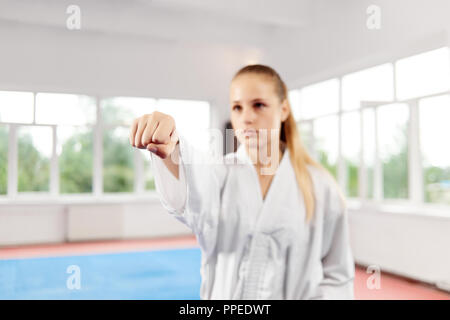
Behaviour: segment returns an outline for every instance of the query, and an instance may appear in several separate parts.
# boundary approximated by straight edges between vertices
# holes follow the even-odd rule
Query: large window
[[[450,150],[447,139],[450,137],[450,128],[449,124],[450,114],[450,95],[443,95],[436,97],[421,99],[419,103],[420,121],[420,142],[423,160],[424,184],[425,201],[428,202],[450,204]]]
[[[344,170],[346,185],[346,190],[349,197],[358,197],[358,173],[360,157],[360,127],[360,112],[352,112],[343,114],[341,119],[342,145],[342,156],[345,166],[345,172]]]
[[[57,150],[59,170],[59,191],[61,194],[84,193],[88,193],[92,192],[93,164],[93,140],[92,129],[96,119],[96,106],[95,99],[88,96],[68,94],[38,93],[36,96],[36,123],[40,124],[57,125]]]
[[[23,126],[18,129],[18,192],[49,192],[50,188],[50,165],[53,140],[51,127],[42,126]]]
[[[305,146],[307,150],[310,154],[314,155],[314,147],[313,142],[314,144],[313,127],[313,123],[311,122],[301,122],[303,123],[299,124],[299,129],[302,142]]]
[[[342,106],[343,110],[354,110],[360,108],[363,101],[392,101],[394,96],[393,75],[393,66],[389,63],[367,69],[347,75],[342,78]]]
[[[334,113],[338,111],[339,107],[339,83],[338,79],[332,79],[327,81],[308,86],[301,89],[298,104],[299,102],[299,114],[302,119],[307,119]]]
[[[376,153],[376,143],[375,118],[375,108],[367,108],[362,110],[362,132],[363,138],[362,149],[362,153],[364,164],[362,175],[359,179],[361,182],[361,187],[362,193],[360,196],[364,198],[374,198],[375,175]],[[362,164],[358,164],[359,167]]]
[[[449,48],[446,47],[399,60],[396,64],[396,74],[397,98],[400,100],[408,99],[446,91],[450,89],[450,66]]]
[[[209,128],[210,115],[209,104],[203,101],[185,101],[179,100],[125,97],[112,97],[99,100],[86,95],[0,91],[0,195],[74,194],[129,193],[150,191],[155,189],[151,166],[149,151],[133,148],[129,143],[129,129],[134,119],[157,110],[170,114],[175,118],[178,128],[200,148],[206,148],[209,141],[206,135],[201,130]]]
[[[450,134],[448,122],[450,118],[450,50],[446,47],[415,55],[348,74],[290,91],[289,97],[302,139],[310,153],[337,178],[348,197],[389,201],[394,200],[446,204],[450,204],[450,153],[444,145]]]
[[[7,193],[7,189],[8,159],[8,127],[4,125],[0,125],[0,195],[4,195]]]
[[[33,115],[34,97],[33,93],[26,92],[0,91],[0,122],[21,123],[33,123]]]
[[[132,192],[134,187],[134,160],[133,153],[136,151],[129,146],[129,130],[125,127],[117,127],[103,131],[103,151],[104,155],[103,160],[103,182],[104,192]]]
[[[320,118],[314,121],[314,144],[316,152],[316,156],[321,164],[325,167],[336,177],[337,175],[338,146],[338,135],[336,134],[338,131],[338,120],[337,116],[330,116],[326,117]]]
[[[407,141],[408,119],[408,106],[405,104],[389,104],[378,107],[377,122],[377,128],[379,143],[379,156],[382,163],[383,177],[383,194],[384,198],[408,198],[408,148]]]
[[[59,158],[59,164],[60,194],[66,194],[91,193],[93,190],[93,129],[90,127],[76,126],[59,126],[57,132],[58,144],[57,151]]]
[[[103,191],[108,193],[113,192],[133,192],[135,180],[135,163],[144,161],[149,162],[148,158],[145,158],[145,153],[129,146],[129,128],[135,118],[139,117],[145,114],[150,114],[156,110],[156,100],[147,98],[116,97],[112,98],[104,99],[101,104],[102,112],[102,119],[104,124],[103,139]],[[144,181],[148,185],[153,185],[153,178],[150,174],[144,177],[150,180]],[[135,157],[141,157],[141,159],[135,159]],[[151,166],[147,163],[147,169]]]
[[[208,102],[165,99],[160,99],[157,104],[157,110],[170,115],[175,119],[177,129],[197,148],[204,151],[208,150],[209,146],[209,140],[210,136],[208,135],[210,112]]]

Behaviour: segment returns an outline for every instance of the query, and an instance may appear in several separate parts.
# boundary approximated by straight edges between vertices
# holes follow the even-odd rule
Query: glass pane
[[[292,111],[295,120],[298,121],[301,119],[300,104],[300,90],[293,90],[289,91],[288,98],[290,103],[291,109],[291,113]]]
[[[45,93],[38,93],[36,96],[36,122],[46,124],[80,125],[91,124],[95,124],[96,114],[96,107],[94,98],[82,95]]]
[[[366,170],[366,188],[367,186],[366,193],[367,198],[373,198],[374,194],[374,176],[375,154],[375,112],[373,108],[369,109],[363,109],[363,138],[364,143],[363,147],[364,153],[363,151],[364,162]]]
[[[28,192],[49,191],[50,173],[50,164],[53,142],[52,128],[48,127],[20,127],[18,131],[18,192]]]
[[[104,154],[103,165],[103,174],[104,192],[134,192],[134,148],[131,147],[129,143],[129,127],[118,127],[110,130],[105,130],[103,137],[103,150]]]
[[[383,182],[384,198],[408,198],[408,158],[407,135],[409,112],[407,104],[390,104],[388,105],[380,106],[378,110],[377,120],[379,140],[379,153],[383,168]]]
[[[360,123],[360,116],[359,112],[350,112],[342,115],[342,155],[346,168],[346,184],[347,188],[346,192],[348,197],[358,197],[358,171],[360,160],[360,132],[361,128]]]
[[[7,181],[8,159],[8,127],[4,125],[0,125],[0,194],[2,195],[6,195],[7,193]]]
[[[162,99],[158,101],[157,110],[172,116],[175,120],[177,129],[190,141],[192,145],[200,150],[207,151],[209,150],[209,144],[210,138],[209,134],[210,122],[210,107],[208,102],[187,100],[180,100]]]
[[[310,155],[314,154],[313,145],[313,138],[312,123],[310,122],[299,122],[297,124],[302,143],[304,144],[306,148]]]
[[[145,150],[139,149],[143,157],[144,161],[144,170],[145,180],[144,178],[145,184],[144,189],[147,190],[155,190],[155,185],[153,172],[151,164],[151,160],[149,152]]]
[[[58,126],[58,142],[57,151],[59,156],[60,194],[83,193],[88,193],[92,192],[93,149],[93,134],[92,130],[84,127],[64,126]]]
[[[154,112],[156,108],[156,100],[149,98],[120,97],[115,97],[102,100],[101,105],[103,122],[109,124],[114,124],[131,125],[134,119],[150,113]]]
[[[319,162],[325,167],[336,177],[337,175],[336,166],[337,168],[338,146],[338,121],[337,116],[331,116],[329,117],[321,118],[314,121],[314,135],[315,139],[314,144]]]
[[[342,86],[343,110],[356,109],[360,108],[360,101],[392,101],[394,93],[393,72],[393,68],[392,64],[384,64],[379,66],[374,67],[344,76],[342,82]]]
[[[34,98],[33,93],[27,92],[0,91],[0,122],[27,123],[33,123],[33,112]]]
[[[445,95],[431,98],[423,99],[419,102],[420,118],[420,131],[421,147],[423,159],[425,201],[428,202],[450,204],[450,148],[443,146],[442,141],[443,137],[450,137],[450,128],[449,124],[450,114],[450,95]]]
[[[396,65],[397,98],[401,100],[432,94],[449,90],[450,84],[450,63],[449,48],[446,47],[399,60]]]
[[[303,119],[311,118],[322,115],[337,112],[339,108],[339,81],[335,78],[330,80],[326,81],[302,88],[300,94],[300,117]]]

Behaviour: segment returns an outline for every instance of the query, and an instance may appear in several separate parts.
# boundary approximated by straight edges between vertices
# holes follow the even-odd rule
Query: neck
[[[280,144],[277,140],[277,142],[270,146],[263,148],[263,149],[259,147],[255,148],[250,148],[246,145],[246,150],[248,155],[256,169],[258,173],[265,172],[266,175],[274,174],[282,158],[284,153],[285,147],[284,143]]]

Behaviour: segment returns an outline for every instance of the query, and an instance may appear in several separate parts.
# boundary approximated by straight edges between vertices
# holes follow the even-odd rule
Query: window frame
[[[365,207],[378,209],[391,205],[397,208],[404,208],[409,212],[424,208],[439,215],[449,211],[450,205],[441,203],[428,203],[424,201],[424,183],[422,153],[420,146],[419,109],[419,103],[421,99],[450,94],[450,90],[399,100],[397,96],[396,61],[419,54],[415,53],[410,55],[393,59],[336,76],[332,76],[327,79],[338,79],[340,88],[339,105],[338,112],[305,119],[296,119],[297,124],[309,123],[312,129],[313,139],[311,144],[313,156],[317,155],[314,132],[314,123],[318,119],[332,115],[338,116],[338,147],[337,170],[337,181],[342,190],[347,193],[347,183],[345,160],[342,153],[342,116],[347,113],[358,112],[360,121],[360,137],[358,172],[358,197],[347,197],[350,207],[357,208]],[[383,195],[383,170],[379,153],[377,109],[383,104],[406,103],[409,113],[407,122],[408,172],[408,199],[385,199]],[[342,87],[342,80],[346,75],[388,63],[392,65],[394,93],[393,101],[361,101],[359,109],[343,110]],[[364,109],[372,109],[374,113],[374,126],[375,144],[373,168],[374,172],[373,183],[373,199],[367,197],[368,185],[368,173],[365,163],[364,155],[363,122],[363,113]],[[308,83],[294,89],[301,92],[301,88],[328,80],[322,78],[321,80]],[[418,53],[425,53],[444,47],[439,46]]]
[[[7,191],[6,195],[0,195],[0,204],[43,203],[80,203],[122,201],[126,201],[158,199],[156,190],[145,190],[146,183],[144,172],[144,162],[145,160],[141,150],[133,149],[134,165],[134,186],[132,192],[116,192],[112,193],[103,191],[103,135],[105,131],[117,127],[129,128],[124,124],[107,124],[103,122],[101,104],[103,100],[116,97],[111,95],[105,96],[79,93],[20,90],[12,90],[17,91],[29,92],[33,94],[33,123],[6,122],[0,121],[0,125],[6,126],[8,130],[7,179]],[[92,130],[93,138],[93,157],[92,192],[88,193],[81,193],[61,194],[59,191],[59,158],[57,152],[58,139],[57,134],[57,128],[63,125],[53,124],[42,124],[36,123],[36,95],[39,93],[54,93],[84,95],[93,98],[95,102],[96,114],[96,120],[94,124],[77,125],[75,126],[88,128]],[[18,141],[17,132],[19,127],[37,127],[35,126],[52,127],[52,153],[50,161],[50,181],[49,192],[18,192]],[[211,128],[211,110],[212,102],[208,100],[200,100],[207,103],[210,110],[208,127]],[[156,100],[156,104],[163,98],[145,97],[130,97],[131,98],[148,98]],[[6,89],[2,91],[12,91]]]

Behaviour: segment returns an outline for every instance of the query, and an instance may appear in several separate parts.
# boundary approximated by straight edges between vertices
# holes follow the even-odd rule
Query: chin
[[[259,147],[258,140],[257,138],[245,138],[244,143],[248,148],[253,149],[257,149]]]

